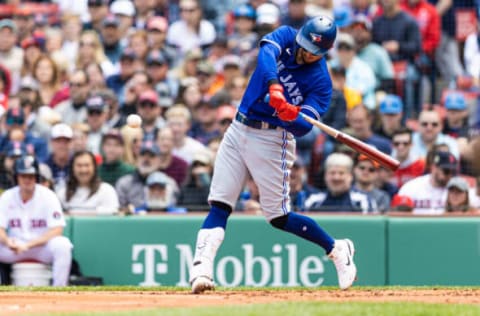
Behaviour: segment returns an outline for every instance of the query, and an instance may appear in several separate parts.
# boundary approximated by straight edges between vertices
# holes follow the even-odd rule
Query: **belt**
[[[276,129],[277,127],[278,126],[263,121],[250,119],[246,117],[243,113],[237,112],[235,119],[241,123],[252,128],[259,129]]]

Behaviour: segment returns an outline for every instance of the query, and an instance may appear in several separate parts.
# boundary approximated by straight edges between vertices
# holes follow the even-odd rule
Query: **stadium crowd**
[[[311,16],[324,14],[334,18],[339,30],[333,51],[327,56],[334,89],[330,107],[321,121],[354,136],[399,160],[400,168],[393,173],[315,129],[297,140],[297,157],[290,175],[292,204],[296,211],[351,212],[375,214],[397,211],[434,215],[455,212],[476,213],[480,207],[480,156],[480,5],[477,0],[292,0],[212,1],[190,0],[169,1],[157,0],[60,0],[27,2],[11,0],[0,3],[0,188],[5,191],[15,185],[14,161],[25,155],[33,155],[39,163],[40,181],[56,193],[66,214],[142,214],[156,212],[184,212],[208,210],[207,198],[217,149],[227,128],[233,119],[256,61],[258,42],[263,36],[283,24],[298,28]],[[258,191],[253,181],[247,180],[235,211],[259,212]],[[141,128],[127,124],[127,116],[138,113],[142,120]]]

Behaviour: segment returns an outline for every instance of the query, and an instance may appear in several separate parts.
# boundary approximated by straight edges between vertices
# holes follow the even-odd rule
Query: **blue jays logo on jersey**
[[[322,35],[311,33],[310,32],[310,36],[312,40],[312,42],[316,43],[320,43],[322,40]]]

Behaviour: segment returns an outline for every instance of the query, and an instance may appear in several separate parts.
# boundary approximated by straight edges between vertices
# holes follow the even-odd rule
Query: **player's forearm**
[[[49,240],[57,236],[61,236],[63,233],[63,227],[54,227],[41,236],[28,242],[27,244],[28,248],[31,248],[39,246],[46,244]]]
[[[5,244],[7,244],[8,236],[5,229],[4,228],[0,228],[0,243],[7,245]]]
[[[443,15],[452,5],[453,1],[451,0],[440,0],[436,5],[436,7],[437,11],[440,16],[444,16]]]

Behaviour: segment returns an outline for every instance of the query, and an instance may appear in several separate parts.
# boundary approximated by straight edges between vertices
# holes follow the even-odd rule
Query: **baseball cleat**
[[[355,249],[352,241],[348,239],[341,240],[335,240],[334,247],[328,256],[333,262],[336,268],[338,277],[339,286],[341,290],[347,289],[352,286],[353,283],[356,279],[357,270],[353,260]]]
[[[200,276],[196,278],[191,282],[192,288],[192,293],[195,294],[200,294],[208,290],[212,290],[214,289],[214,285],[213,281],[209,278],[204,276]]]

